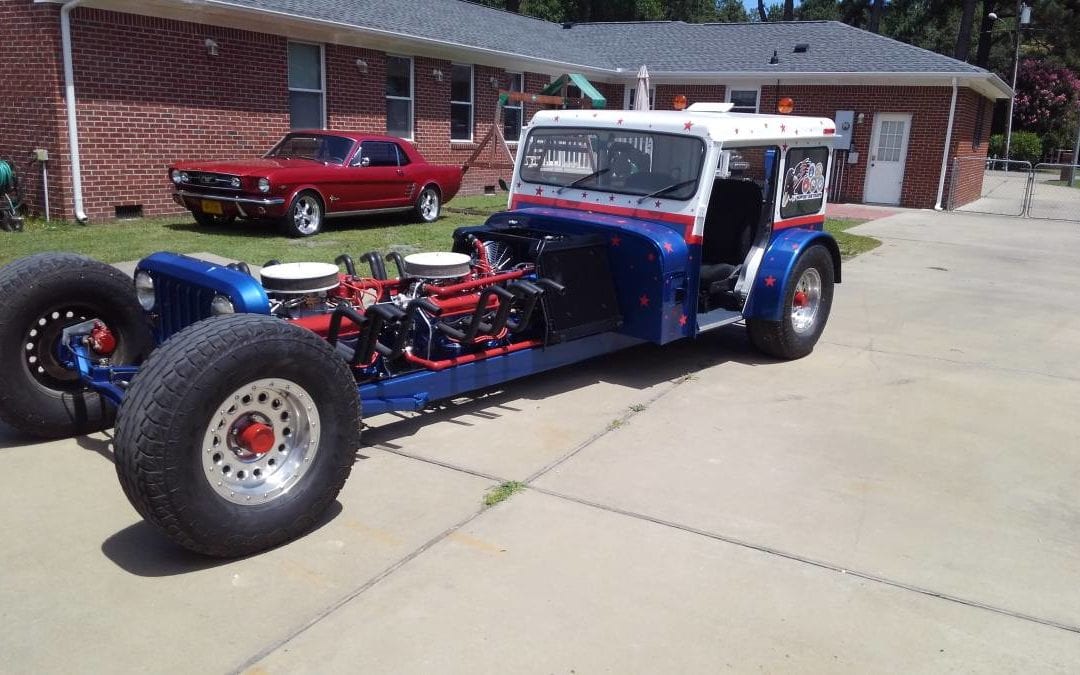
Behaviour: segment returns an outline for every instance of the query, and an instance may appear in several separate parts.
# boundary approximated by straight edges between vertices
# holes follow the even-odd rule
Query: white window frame
[[[416,124],[415,115],[415,59],[411,56],[396,54],[386,54],[387,58],[395,58],[406,59],[409,61],[410,81],[410,89],[408,98],[397,96],[384,95],[386,100],[409,100],[410,118],[411,123],[409,137],[401,137],[403,140],[412,141],[414,140]],[[390,134],[388,127],[386,131],[389,136]]]
[[[321,94],[321,129],[326,129],[328,124],[328,118],[326,88],[326,53],[325,44],[298,40],[289,40],[287,44],[295,44],[319,47],[320,55],[320,90],[300,88],[295,88],[287,85],[288,92],[313,93]],[[288,47],[286,51],[287,65],[288,70]]]
[[[524,101],[509,102],[503,106],[504,110],[503,117],[503,132],[505,137],[505,109],[515,109],[520,111],[518,130],[518,140],[505,140],[509,145],[516,146],[520,141],[523,130],[525,126],[524,121]],[[520,87],[519,92],[524,92],[525,84],[525,72],[520,72],[506,71],[505,73],[508,77],[512,78],[516,76],[520,77]],[[513,91],[511,86],[510,91]]]
[[[754,113],[759,113],[761,104],[761,89],[760,85],[727,85],[725,88],[725,102],[732,102],[731,95],[733,90],[744,91],[754,91],[756,94]]]
[[[631,92],[636,92],[637,86],[636,80],[633,84],[624,86],[624,101],[623,110],[631,110]],[[650,110],[653,110],[656,102],[656,86],[654,85],[649,87],[650,105]]]
[[[452,123],[450,132],[451,136],[450,143],[472,143],[474,139],[475,113],[475,68],[474,64],[458,63],[455,62],[451,64],[451,71],[450,75],[451,83],[451,96],[450,100],[451,114],[451,120],[454,105],[469,105],[469,134],[468,138],[452,138],[453,128]],[[457,101],[453,99],[453,74],[452,70],[455,66],[469,68],[470,80],[470,101]]]

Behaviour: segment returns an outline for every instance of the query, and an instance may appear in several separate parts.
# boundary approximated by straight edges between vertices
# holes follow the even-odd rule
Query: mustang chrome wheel
[[[423,190],[418,200],[416,208],[419,217],[425,222],[432,222],[438,219],[441,211],[440,199],[436,190],[430,187]]]
[[[310,194],[303,194],[296,199],[292,208],[292,218],[295,231],[304,236],[316,234],[321,228],[322,214],[321,206],[315,197]]]
[[[814,328],[822,298],[822,279],[817,269],[810,267],[805,270],[798,280],[792,301],[791,316],[792,326],[796,333],[801,334],[809,332]]]
[[[217,494],[233,503],[254,505],[268,502],[281,496],[298,483],[311,466],[319,446],[320,421],[318,412],[308,392],[294,382],[280,378],[257,380],[236,390],[220,404],[205,433],[202,446],[202,463],[205,477]]]

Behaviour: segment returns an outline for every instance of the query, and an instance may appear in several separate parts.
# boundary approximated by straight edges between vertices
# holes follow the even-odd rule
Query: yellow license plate
[[[210,200],[201,200],[201,209],[204,213],[218,215],[223,215],[222,203]]]

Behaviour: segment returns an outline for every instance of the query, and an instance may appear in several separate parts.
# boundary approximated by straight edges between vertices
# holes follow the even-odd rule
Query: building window
[[[759,101],[759,89],[728,89],[727,94],[727,101],[734,104],[731,112],[746,113],[757,113]]]
[[[473,67],[469,65],[453,64],[451,68],[451,141],[471,141],[473,136]]]
[[[386,104],[387,108],[387,134],[407,139],[411,139],[413,135],[413,60],[409,57],[387,56]]]
[[[320,45],[290,42],[288,46],[288,84],[289,92],[290,124],[292,129],[322,129],[325,125],[325,95],[323,61],[323,47]]]
[[[523,118],[523,105],[521,101],[509,101],[503,108],[503,132],[506,142],[516,142],[520,140]],[[507,73],[510,92],[523,92],[523,73]]]
[[[625,89],[624,104],[624,109],[633,111],[636,100],[637,84],[632,85],[627,85]],[[649,110],[655,110],[656,92],[656,87],[650,87],[649,92]]]

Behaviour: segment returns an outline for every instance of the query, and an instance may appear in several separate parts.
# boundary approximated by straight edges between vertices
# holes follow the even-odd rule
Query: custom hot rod
[[[841,270],[838,246],[822,229],[834,123],[828,119],[732,114],[716,103],[679,112],[557,111],[538,113],[521,143],[507,210],[454,233],[451,251],[409,255],[366,253],[357,260],[344,253],[334,263],[278,262],[254,271],[245,264],[221,265],[171,253],[155,253],[139,262],[133,281],[114,268],[74,254],[45,254],[24,258],[0,270],[0,419],[28,434],[51,437],[83,433],[115,423],[115,463],[121,485],[136,510],[179,545],[213,556],[240,556],[278,545],[307,531],[334,500],[352,469],[364,414],[423,409],[431,402],[635,345],[689,339],[720,326],[744,322],[753,346],[785,360],[810,354],[826,323]]]
[[[420,222],[436,221],[443,205],[457,193],[461,185],[462,167],[429,164],[411,144],[396,138],[335,131],[295,131],[288,134],[261,159],[220,162],[178,162],[167,169],[174,187],[173,200],[193,213],[195,220],[202,226],[229,225],[238,219],[269,219],[278,221],[287,235],[302,238],[321,232],[325,219],[364,214],[412,211]]]

